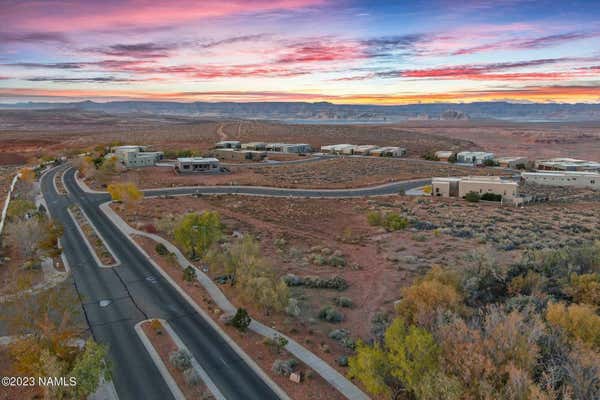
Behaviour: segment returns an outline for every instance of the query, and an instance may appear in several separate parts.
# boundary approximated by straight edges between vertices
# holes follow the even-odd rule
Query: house
[[[514,199],[519,198],[518,189],[518,183],[510,180],[505,180],[500,177],[494,176],[470,176],[466,177],[437,177],[432,179],[432,196],[447,197],[465,197],[467,193],[474,192],[480,195],[487,193],[495,194],[502,196],[502,201],[514,202]]]
[[[373,145],[359,145],[355,147],[354,152],[355,155],[366,155],[364,156],[370,155],[372,151],[376,150],[380,147]]]
[[[541,185],[560,186],[568,186],[580,188],[588,188],[600,190],[600,173],[585,171],[537,171],[535,172],[523,172],[521,175],[522,181],[534,183]]]
[[[241,149],[246,150],[254,150],[265,151],[266,149],[267,144],[263,142],[249,142],[247,143],[241,144]]]
[[[435,157],[436,158],[440,161],[449,161],[455,154],[455,152],[451,151],[441,150],[443,151],[437,151],[434,153]]]
[[[238,150],[230,148],[224,148],[222,149],[216,149],[212,151],[215,156],[221,160],[239,161],[248,160],[253,160],[260,161],[267,157],[267,151],[242,150]]]
[[[457,162],[459,163],[479,165],[483,164],[487,160],[493,160],[495,156],[494,153],[475,151],[465,151],[457,153]]]
[[[175,170],[180,173],[213,173],[220,172],[220,164],[218,158],[190,157],[183,158],[177,158],[175,165]]]
[[[241,148],[241,142],[239,141],[220,141],[215,144],[215,148],[220,149],[237,149]]]
[[[354,149],[358,146],[356,146],[351,144],[337,144],[333,145],[321,146],[320,150],[322,153],[329,154],[353,154]]]
[[[374,156],[389,157],[400,157],[405,156],[407,152],[406,149],[398,147],[388,146],[390,147],[381,147],[370,151],[370,154]]]
[[[445,197],[458,197],[459,189],[459,183],[462,178],[456,177],[438,177],[432,179],[432,196]]]
[[[495,159],[500,167],[516,169],[517,168],[525,168],[529,166],[529,160],[525,157],[514,156],[516,157],[499,157]]]
[[[518,196],[518,182],[503,179],[497,176],[469,176],[461,179],[459,183],[459,197],[463,197],[470,192],[475,192],[481,195],[489,193],[501,195],[503,200],[511,200]]]
[[[600,163],[592,161],[581,160],[577,159],[569,158],[551,158],[553,159],[541,160],[535,160],[535,168],[539,170],[573,171],[585,171],[600,172]]]
[[[122,165],[128,168],[142,167],[154,165],[163,158],[163,152],[153,152],[145,151],[147,147],[146,146],[130,145],[125,146],[117,146],[112,149],[112,153],[108,153],[105,157],[106,158],[116,157]]]
[[[312,152],[312,148],[309,144],[301,143],[268,143],[265,147],[266,151],[289,153],[307,153]]]

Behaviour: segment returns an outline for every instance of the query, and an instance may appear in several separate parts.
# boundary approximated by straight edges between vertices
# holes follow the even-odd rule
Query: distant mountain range
[[[489,102],[480,102],[459,104],[449,103],[419,104],[388,106],[366,105],[339,105],[326,102],[309,103],[305,102],[250,102],[246,103],[226,102],[213,103],[207,102],[184,103],[180,102],[130,101],[118,101],[102,103],[90,101],[65,103],[40,103],[34,102],[11,104],[0,104],[0,109],[19,109],[23,110],[58,109],[103,112],[111,114],[134,113],[214,118],[264,119],[293,122],[338,123],[382,122],[396,122],[410,120],[446,120],[495,119],[519,121],[600,121],[600,104],[568,104]]]

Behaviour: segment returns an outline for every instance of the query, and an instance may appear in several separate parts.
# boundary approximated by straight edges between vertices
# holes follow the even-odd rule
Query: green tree
[[[189,213],[183,216],[174,229],[174,237],[176,241],[192,259],[196,259],[197,257],[205,254],[210,247],[221,239],[222,235],[222,226],[218,212],[207,211],[202,213]]]
[[[472,192],[468,192],[464,197],[465,200],[469,202],[479,202],[480,198],[480,196],[478,193],[471,191]]]
[[[10,218],[20,218],[24,217],[28,213],[32,213],[36,211],[36,207],[33,202],[25,199],[12,199],[7,210],[7,216]]]
[[[233,326],[237,329],[243,332],[247,329],[251,322],[251,318],[250,317],[245,309],[241,307],[237,309],[236,313],[232,319],[231,321],[231,325]]]
[[[86,343],[84,350],[78,356],[69,375],[76,378],[77,385],[74,390],[78,398],[85,398],[89,395],[95,392],[102,379],[109,382],[111,378],[109,366],[105,360],[107,354],[107,350],[106,346],[97,343],[90,338]]]

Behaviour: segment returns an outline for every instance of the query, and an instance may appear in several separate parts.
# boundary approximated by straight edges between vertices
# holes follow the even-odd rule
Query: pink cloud
[[[229,1],[211,0],[196,1],[192,0],[169,1],[137,0],[120,1],[116,0],[95,1],[61,0],[42,2],[31,0],[24,0],[2,5],[3,19],[7,24],[8,29],[61,32],[110,28],[126,26],[162,26],[175,23],[179,24],[207,18],[221,17],[238,14],[267,12],[277,10],[292,10],[321,5],[326,0],[233,0]]]

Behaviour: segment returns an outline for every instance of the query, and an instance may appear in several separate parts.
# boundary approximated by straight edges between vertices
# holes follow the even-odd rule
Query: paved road
[[[144,190],[144,194],[148,197],[159,196],[189,195],[194,194],[235,194],[280,197],[341,198],[390,195],[398,194],[402,190],[406,191],[415,188],[427,185],[431,183],[431,179],[420,179],[410,181],[398,182],[377,186],[353,189],[294,189],[253,186],[209,186],[187,187],[154,189]]]
[[[219,335],[179,294],[155,269],[148,261],[106,217],[97,207],[109,197],[105,194],[85,194],[75,182],[74,170],[70,169],[65,174],[65,183],[70,195],[66,196],[57,194],[52,182],[59,169],[47,173],[42,180],[42,188],[51,215],[65,225],[65,233],[61,241],[79,291],[88,323],[95,338],[99,341],[109,345],[109,356],[112,362],[115,387],[121,400],[132,399],[171,399],[172,395],[146,351],[134,330],[135,323],[148,318],[162,318],[167,320],[227,399],[278,399],[276,395]],[[98,267],[67,212],[67,205],[78,203],[89,217],[121,262],[121,266],[114,268],[102,268]],[[112,300],[108,307],[100,307],[99,300]]]

